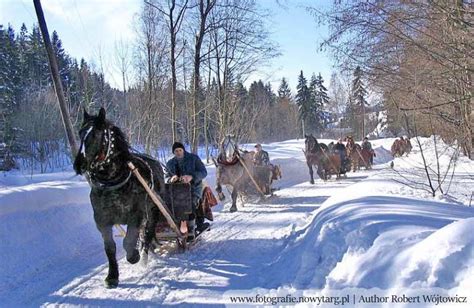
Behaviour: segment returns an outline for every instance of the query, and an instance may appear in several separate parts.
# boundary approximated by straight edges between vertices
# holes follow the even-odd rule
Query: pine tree
[[[60,40],[58,35],[56,31],[53,31],[51,40],[53,48],[58,64],[59,71],[63,87],[65,92],[67,92],[71,84],[71,61],[69,57],[66,53],[62,45],[62,41]]]
[[[327,94],[327,90],[324,85],[324,81],[320,73],[317,77],[314,73],[311,78],[309,87],[310,99],[310,113],[310,126],[314,132],[319,132],[319,133],[325,129],[329,120],[329,114],[325,110],[329,102],[329,99]]]
[[[282,78],[278,91],[278,97],[281,99],[286,99],[291,100],[291,91],[287,82],[285,78]]]
[[[327,93],[327,89],[324,85],[324,81],[320,72],[316,80],[315,104],[317,107],[316,115],[321,129],[325,129],[330,119],[329,113],[324,110],[328,109],[329,102],[329,98]]]
[[[264,88],[266,96],[266,102],[271,106],[273,106],[276,101],[276,97],[273,91],[271,84],[268,82],[265,86]]]
[[[23,23],[21,27],[19,35],[17,37],[18,55],[19,59],[20,71],[20,81],[22,85],[22,86],[26,86],[26,82],[28,79],[27,55],[28,45],[28,30],[25,24]]]
[[[311,100],[310,93],[309,89],[307,85],[307,81],[303,74],[303,70],[298,77],[297,91],[296,100],[299,110],[299,118],[302,124],[302,132],[304,136],[306,133],[306,122],[310,119],[311,115]]]
[[[359,136],[362,140],[365,136],[365,109],[368,105],[366,98],[367,92],[363,83],[362,78],[363,73],[360,67],[358,65],[354,72],[354,78],[352,83],[351,94],[351,103],[352,111],[355,112],[355,118],[361,121],[353,121],[353,127],[357,136]],[[359,128],[359,122],[362,125]]]
[[[13,118],[18,105],[21,90],[19,78],[20,68],[20,61],[18,55],[18,50],[15,38],[15,34],[13,29],[10,25],[6,30],[0,24],[0,168],[7,170],[14,166],[12,158],[15,150],[16,130],[14,126]]]
[[[310,80],[309,87],[310,96],[311,104],[312,105],[316,104],[317,96],[317,85],[318,87],[316,75],[313,73]]]
[[[30,87],[34,86],[38,89],[52,84],[49,67],[48,61],[45,49],[43,45],[42,37],[38,26],[34,26],[29,36],[28,41],[28,47],[26,51],[26,64],[28,72],[28,77],[27,82]]]
[[[318,100],[318,80],[313,72],[309,85],[310,101],[309,105],[310,107],[310,115],[309,122],[311,129],[311,131],[315,133],[321,130],[322,126],[320,118],[322,110],[322,106]]]

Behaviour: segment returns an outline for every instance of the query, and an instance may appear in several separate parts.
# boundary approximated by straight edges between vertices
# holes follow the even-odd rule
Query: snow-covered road
[[[46,182],[6,187],[0,190],[0,200],[10,202],[0,208],[0,245],[1,255],[0,305],[61,305],[150,306],[164,304],[223,304],[230,301],[225,292],[261,288],[271,289],[284,288],[311,289],[356,287],[367,288],[437,287],[450,288],[472,286],[468,273],[472,273],[474,266],[472,249],[474,245],[472,225],[474,209],[435,200],[426,200],[426,196],[392,181],[387,152],[391,140],[375,141],[378,156],[374,170],[352,173],[345,179],[309,184],[309,176],[301,149],[304,143],[294,140],[265,146],[274,162],[282,165],[284,179],[274,185],[280,188],[272,198],[260,202],[248,201],[235,213],[228,213],[228,204],[217,206],[212,230],[204,235],[199,243],[186,252],[151,255],[147,268],[128,264],[122,256],[120,263],[120,286],[116,289],[106,289],[103,284],[107,271],[106,260],[99,234],[94,226],[85,183],[66,176],[50,185]],[[209,167],[209,183],[213,185],[214,169]],[[458,234],[457,240],[450,241],[446,234]],[[62,193],[65,201],[60,206],[56,201]],[[440,251],[437,256],[426,254],[434,249]],[[25,210],[14,209],[12,200]],[[18,199],[28,193],[29,199]]]

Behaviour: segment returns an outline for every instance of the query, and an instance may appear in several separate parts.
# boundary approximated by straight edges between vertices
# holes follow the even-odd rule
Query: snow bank
[[[450,164],[451,160],[456,153],[456,144],[450,145],[444,143],[439,137],[432,136],[428,138],[419,138],[420,142],[431,179],[433,187],[436,188],[441,184],[442,192],[438,189],[436,192],[436,199],[442,201],[467,205],[473,202],[472,197],[474,190],[474,163],[468,158],[458,153],[457,159]],[[396,179],[405,184],[406,188],[414,188],[427,191],[427,195],[431,194],[421,153],[420,147],[415,137],[410,140],[413,146],[412,152],[408,156],[398,157],[393,160],[394,166],[393,172],[384,176]],[[438,160],[436,156],[436,147],[438,154]],[[439,167],[437,162],[439,160]]]
[[[63,271],[77,273],[86,270],[92,266],[96,266],[104,262],[102,241],[93,221],[92,209],[89,200],[89,193],[90,189],[87,183],[78,177],[72,177],[72,173],[43,175],[32,180],[15,176],[5,178],[0,191],[0,255],[0,304],[8,303],[8,298],[15,298],[14,294],[25,288],[31,293],[43,294],[49,290],[44,290],[41,277],[48,275],[48,281],[61,281],[64,277]],[[56,180],[37,183],[41,179],[51,180],[54,176]],[[30,182],[22,187],[14,185]],[[5,183],[10,184],[9,188]]]
[[[397,184],[379,177],[360,182],[347,188],[342,195],[333,196],[324,203],[312,222],[304,228],[294,233],[294,239],[285,249],[281,256],[271,267],[273,272],[280,272],[285,269],[284,282],[298,289],[380,288],[385,289],[412,288],[460,288],[467,292],[472,287],[474,267],[474,208],[426,200],[422,196],[418,198],[386,194]]]

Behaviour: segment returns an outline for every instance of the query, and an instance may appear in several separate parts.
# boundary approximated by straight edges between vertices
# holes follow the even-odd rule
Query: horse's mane
[[[97,129],[110,129],[111,132],[113,132],[114,144],[115,150],[122,155],[128,158],[131,154],[130,153],[130,146],[128,141],[125,135],[120,128],[111,121],[107,119],[103,122],[98,122],[98,116],[92,116],[87,122],[83,124],[83,127],[89,125],[87,124],[91,124]]]

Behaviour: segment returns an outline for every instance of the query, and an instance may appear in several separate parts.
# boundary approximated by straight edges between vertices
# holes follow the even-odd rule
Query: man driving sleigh
[[[172,146],[172,151],[175,156],[167,162],[167,179],[169,183],[183,182],[181,183],[191,184],[192,200],[192,214],[189,215],[189,221],[188,223],[191,235],[192,234],[200,233],[209,228],[209,223],[204,221],[205,217],[210,218],[206,213],[206,209],[198,208],[202,200],[204,191],[204,199],[207,193],[204,190],[203,179],[207,176],[207,171],[205,166],[197,155],[186,151],[184,145],[180,142],[175,142]]]
[[[271,164],[268,152],[262,149],[262,145],[259,143],[255,145],[255,153],[253,158],[253,162],[256,169],[256,173],[257,181],[260,187],[264,194],[269,195],[272,193],[271,187],[272,181],[281,178],[281,172],[278,166]]]

